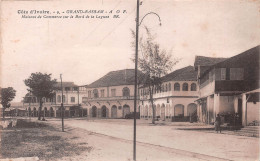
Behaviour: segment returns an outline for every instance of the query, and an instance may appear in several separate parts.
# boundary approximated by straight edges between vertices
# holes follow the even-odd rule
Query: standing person
[[[215,131],[218,133],[219,130],[221,134],[221,130],[220,126],[221,122],[221,118],[219,114],[218,113],[215,121]]]

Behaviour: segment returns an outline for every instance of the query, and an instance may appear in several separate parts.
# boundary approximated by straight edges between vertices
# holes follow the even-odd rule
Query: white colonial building
[[[85,87],[79,87],[72,82],[64,82],[62,83],[63,89],[63,105],[65,109],[64,114],[65,117],[78,117],[87,116],[87,110],[82,108],[80,105],[82,101],[82,98],[86,93]],[[59,81],[55,86],[59,89],[55,91],[55,95],[51,98],[44,98],[42,107],[43,113],[42,115],[46,117],[60,117],[61,115],[61,108],[62,97],[61,84]],[[24,102],[23,106],[26,111],[28,111],[28,116],[34,117],[38,117],[39,101],[36,97],[29,93],[24,97]]]
[[[162,82],[161,89],[155,89],[153,94],[155,110],[156,112],[156,117],[162,120],[175,121],[189,121],[192,116],[192,119],[196,119],[197,113],[197,106],[194,101],[198,98],[198,91],[196,78],[197,74],[192,66],[187,66],[187,67],[177,70],[163,77],[162,78]],[[141,118],[152,118],[152,106],[149,100],[149,93],[147,87],[145,88],[139,88],[140,98],[140,112]]]
[[[110,72],[101,78],[86,86],[87,96],[82,98],[82,107],[88,111],[88,116],[94,118],[125,118],[129,114],[134,111],[134,87],[135,73],[134,69],[127,69],[123,70],[114,71]],[[139,103],[137,100],[137,108]]]

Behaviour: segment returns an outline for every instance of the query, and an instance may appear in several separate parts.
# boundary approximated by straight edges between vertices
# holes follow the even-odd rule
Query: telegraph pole
[[[63,109],[63,92],[62,79],[62,74],[60,74],[61,84],[62,98],[61,106],[61,110],[62,124],[62,132],[64,132],[64,122]]]
[[[136,42],[135,46],[136,44],[135,59],[135,82],[134,99],[134,130],[133,147],[133,160],[136,161],[136,113],[137,97],[137,90],[138,72],[137,74],[138,70],[138,41],[139,37],[138,39],[139,27],[139,4],[140,6],[139,0],[137,0],[137,4],[136,21]]]

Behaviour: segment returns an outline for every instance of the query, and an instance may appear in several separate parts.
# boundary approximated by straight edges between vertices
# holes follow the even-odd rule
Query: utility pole
[[[64,122],[63,109],[63,92],[62,79],[62,74],[60,74],[61,84],[62,98],[61,106],[61,110],[62,124],[62,132],[64,132]]]
[[[137,88],[138,72],[137,74],[138,70],[138,41],[139,37],[138,39],[139,27],[139,4],[140,6],[139,0],[137,0],[137,4],[136,21],[136,43],[135,60],[135,82],[134,99],[134,130],[133,147],[133,160],[136,161],[136,113],[137,97]]]

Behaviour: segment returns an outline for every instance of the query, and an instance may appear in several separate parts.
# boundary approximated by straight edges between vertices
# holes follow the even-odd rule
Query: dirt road
[[[165,126],[151,126],[143,124],[138,126],[137,131],[138,131],[137,138],[137,155],[138,160],[257,160],[258,156],[258,151],[259,139],[239,136],[220,135],[212,133],[206,133],[186,131],[177,130],[173,127]],[[109,158],[106,160],[115,160],[116,157],[119,160],[132,160],[132,126],[129,122],[131,120],[121,123],[120,120],[113,121],[85,120],[71,120],[65,120],[65,126],[67,130],[80,135],[80,137],[88,136],[92,140],[87,140],[89,144],[97,149],[88,158],[94,160],[99,157],[103,160]],[[48,122],[57,126],[61,126],[59,120],[53,120]]]

